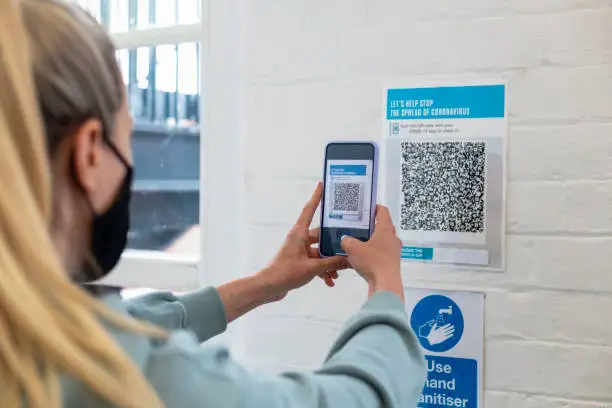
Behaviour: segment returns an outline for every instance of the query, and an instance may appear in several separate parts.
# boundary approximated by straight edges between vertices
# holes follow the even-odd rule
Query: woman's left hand
[[[322,197],[322,184],[319,183],[312,196],[303,209],[298,220],[287,236],[282,247],[270,265],[258,273],[257,277],[270,288],[272,300],[281,300],[289,291],[303,286],[310,282],[317,276],[323,278],[328,286],[334,286],[333,280],[338,277],[337,271],[345,269],[349,267],[346,257],[339,257],[321,258],[317,247],[312,246],[319,241],[319,229],[309,229]]]

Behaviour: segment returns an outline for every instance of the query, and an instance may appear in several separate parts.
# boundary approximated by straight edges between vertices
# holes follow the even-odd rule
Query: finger
[[[308,231],[308,237],[307,244],[310,245],[317,243],[319,240],[320,228],[313,228]]]
[[[318,264],[315,268],[319,271],[325,272],[329,271],[333,271],[342,270],[350,268],[350,265],[346,257],[340,256],[325,258],[321,258],[319,248],[315,247],[309,247],[308,252],[309,258],[316,260]]]
[[[308,252],[309,258],[312,258],[317,259],[321,258],[320,251],[319,253],[319,248],[315,247],[310,247],[308,248]]]
[[[454,326],[453,325],[449,323],[450,324],[447,324],[441,327],[442,330],[446,330],[450,328],[454,328]]]
[[[327,271],[325,272],[319,273],[318,275],[321,279],[325,280],[327,278],[333,278],[332,273],[331,271]]]
[[[445,333],[452,333],[456,330],[455,329],[454,327],[449,327],[451,328],[443,329],[444,334]]]
[[[323,183],[319,182],[316,188],[311,197],[304,207],[295,225],[304,228],[308,228],[311,224],[315,213],[321,200],[322,196],[322,184]]]
[[[333,271],[331,272],[332,274],[332,278],[334,279],[338,279],[339,277],[339,275],[337,271]]]
[[[333,287],[335,286],[335,282],[331,278],[327,278],[326,277],[325,282],[328,287]]]
[[[361,241],[352,237],[347,236],[343,236],[341,240],[341,246],[347,255],[349,255],[360,248],[363,244]]]
[[[376,229],[392,229],[394,228],[389,210],[388,208],[382,205],[377,205],[376,218]]]

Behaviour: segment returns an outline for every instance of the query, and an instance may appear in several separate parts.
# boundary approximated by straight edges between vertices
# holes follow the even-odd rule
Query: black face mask
[[[126,168],[126,173],[124,179],[112,204],[105,213],[95,215],[92,226],[91,247],[91,254],[95,263],[93,271],[85,271],[87,280],[99,279],[106,275],[117,265],[126,246],[127,242],[127,237],[130,226],[130,212],[131,190],[133,178],[133,168],[113,144],[109,140],[107,143],[116,156]]]

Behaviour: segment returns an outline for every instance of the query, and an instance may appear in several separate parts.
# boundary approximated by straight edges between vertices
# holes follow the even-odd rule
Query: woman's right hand
[[[345,252],[352,267],[365,279],[369,286],[369,295],[382,290],[390,291],[397,294],[404,301],[401,273],[401,255],[402,243],[396,234],[389,211],[386,207],[378,205],[377,208],[375,229],[369,241],[365,242],[347,236],[342,239],[342,247]]]

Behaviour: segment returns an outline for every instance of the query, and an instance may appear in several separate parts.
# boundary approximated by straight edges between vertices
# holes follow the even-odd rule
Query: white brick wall
[[[486,408],[612,408],[612,286],[612,0],[474,0],[452,1],[365,0],[248,0],[245,15],[245,138],[248,262],[250,270],[259,269],[271,258],[321,174],[323,145],[331,139],[379,138],[382,83],[430,79],[462,79],[501,76],[508,79],[510,108],[507,269],[504,274],[451,271],[446,269],[405,268],[405,284],[424,287],[486,291]],[[280,303],[263,308],[245,321],[247,361],[268,371],[314,367],[321,362],[340,324],[366,299],[365,286],[353,273],[347,273],[332,291],[318,281]]]

